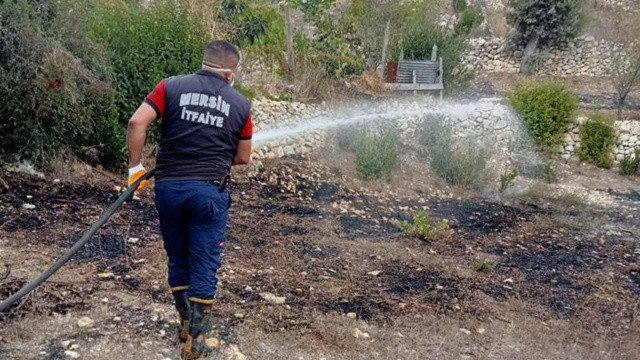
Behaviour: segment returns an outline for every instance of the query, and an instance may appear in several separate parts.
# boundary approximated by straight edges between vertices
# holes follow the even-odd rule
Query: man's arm
[[[128,122],[127,135],[127,146],[129,154],[129,167],[131,168],[136,166],[141,163],[142,154],[146,138],[146,131],[149,126],[157,117],[157,113],[152,106],[145,102],[141,104]]]
[[[233,165],[241,165],[248,164],[250,161],[252,142],[251,140],[240,140],[238,143],[237,152],[234,158]]]

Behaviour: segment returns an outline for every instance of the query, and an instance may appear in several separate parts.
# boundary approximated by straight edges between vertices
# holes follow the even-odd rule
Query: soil
[[[640,218],[631,215],[639,204],[638,187],[593,188],[630,206],[563,208],[538,204],[516,198],[486,197],[427,181],[412,189],[388,190],[410,181],[405,178],[370,186],[344,169],[327,167],[313,158],[272,161],[260,174],[238,173],[233,186],[233,202],[214,318],[214,334],[223,341],[221,355],[236,345],[251,359],[325,358],[330,359],[475,359],[530,358],[637,359],[639,328],[637,319],[640,301]],[[177,323],[165,277],[166,266],[152,192],[148,191],[138,200],[128,201],[99,233],[51,280],[0,315],[0,354],[7,359],[62,359],[69,340],[84,359],[178,358]],[[12,270],[0,282],[0,299],[8,296],[46,268],[77,239],[119,193],[115,186],[59,182],[10,173],[1,175],[10,187],[0,192],[0,262]],[[420,208],[429,208],[435,221],[449,219],[453,234],[428,242],[402,234],[396,222],[410,220]],[[286,305],[269,305],[258,294],[266,291],[286,298]],[[79,328],[75,322],[84,315],[96,320],[93,328]],[[493,271],[477,271],[473,264],[479,259],[493,264]],[[352,336],[355,328],[368,333],[370,338]],[[590,174],[563,174],[572,179]],[[32,210],[22,206],[26,203],[36,205]],[[415,165],[404,164],[406,171]]]

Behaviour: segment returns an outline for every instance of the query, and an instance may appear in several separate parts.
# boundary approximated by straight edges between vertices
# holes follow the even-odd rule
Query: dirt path
[[[217,359],[242,359],[240,352],[250,359],[637,359],[640,303],[640,244],[636,235],[640,220],[630,215],[640,202],[634,194],[621,188],[611,191],[628,205],[626,213],[614,207],[561,208],[512,199],[495,201],[470,195],[448,196],[446,191],[393,194],[383,192],[385,184],[364,192],[360,182],[311,160],[293,159],[273,163],[257,176],[237,176],[230,225],[221,274],[220,294],[215,309],[215,332],[223,344]],[[91,243],[45,285],[0,319],[0,356],[7,359],[65,359],[73,352],[84,359],[178,359],[179,345],[175,339],[176,321],[165,279],[165,260],[151,193],[139,201],[128,202]],[[2,176],[10,187],[0,194],[0,264],[11,265],[11,274],[0,283],[0,298],[4,298],[41,271],[63,252],[118,194],[108,186],[86,186],[9,174]],[[411,218],[421,207],[429,207],[436,219],[451,219],[455,231],[452,237],[429,243],[404,236],[393,222]],[[285,305],[270,305],[259,294],[267,291],[286,298]],[[495,270],[481,273],[473,268],[476,260],[495,262]],[[92,326],[78,327],[78,320],[86,315],[94,321]]]

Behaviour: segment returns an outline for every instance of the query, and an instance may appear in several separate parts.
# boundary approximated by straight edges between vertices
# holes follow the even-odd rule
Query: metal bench
[[[434,46],[431,61],[403,60],[398,61],[398,66],[396,79],[396,83],[385,83],[385,88],[392,90],[407,91],[438,91],[440,92],[440,99],[442,99],[444,87],[442,73],[443,75],[443,62],[441,56],[436,62],[437,47]]]

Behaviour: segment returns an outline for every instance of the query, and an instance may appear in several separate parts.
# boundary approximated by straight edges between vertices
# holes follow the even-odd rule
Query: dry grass
[[[320,101],[330,99],[334,91],[335,85],[334,81],[327,72],[326,69],[310,59],[300,56],[296,61],[296,68],[294,74],[294,80],[293,85],[295,90],[293,93],[296,101]]]
[[[384,87],[384,82],[380,78],[377,73],[377,72],[373,70],[369,70],[361,75],[352,77],[350,80],[353,81],[356,87],[356,90],[364,94],[372,96],[378,96],[383,95],[389,93]]]
[[[486,15],[486,19],[489,29],[494,36],[499,37],[504,37],[508,34],[509,30],[509,26],[506,19],[506,9],[487,9]]]

